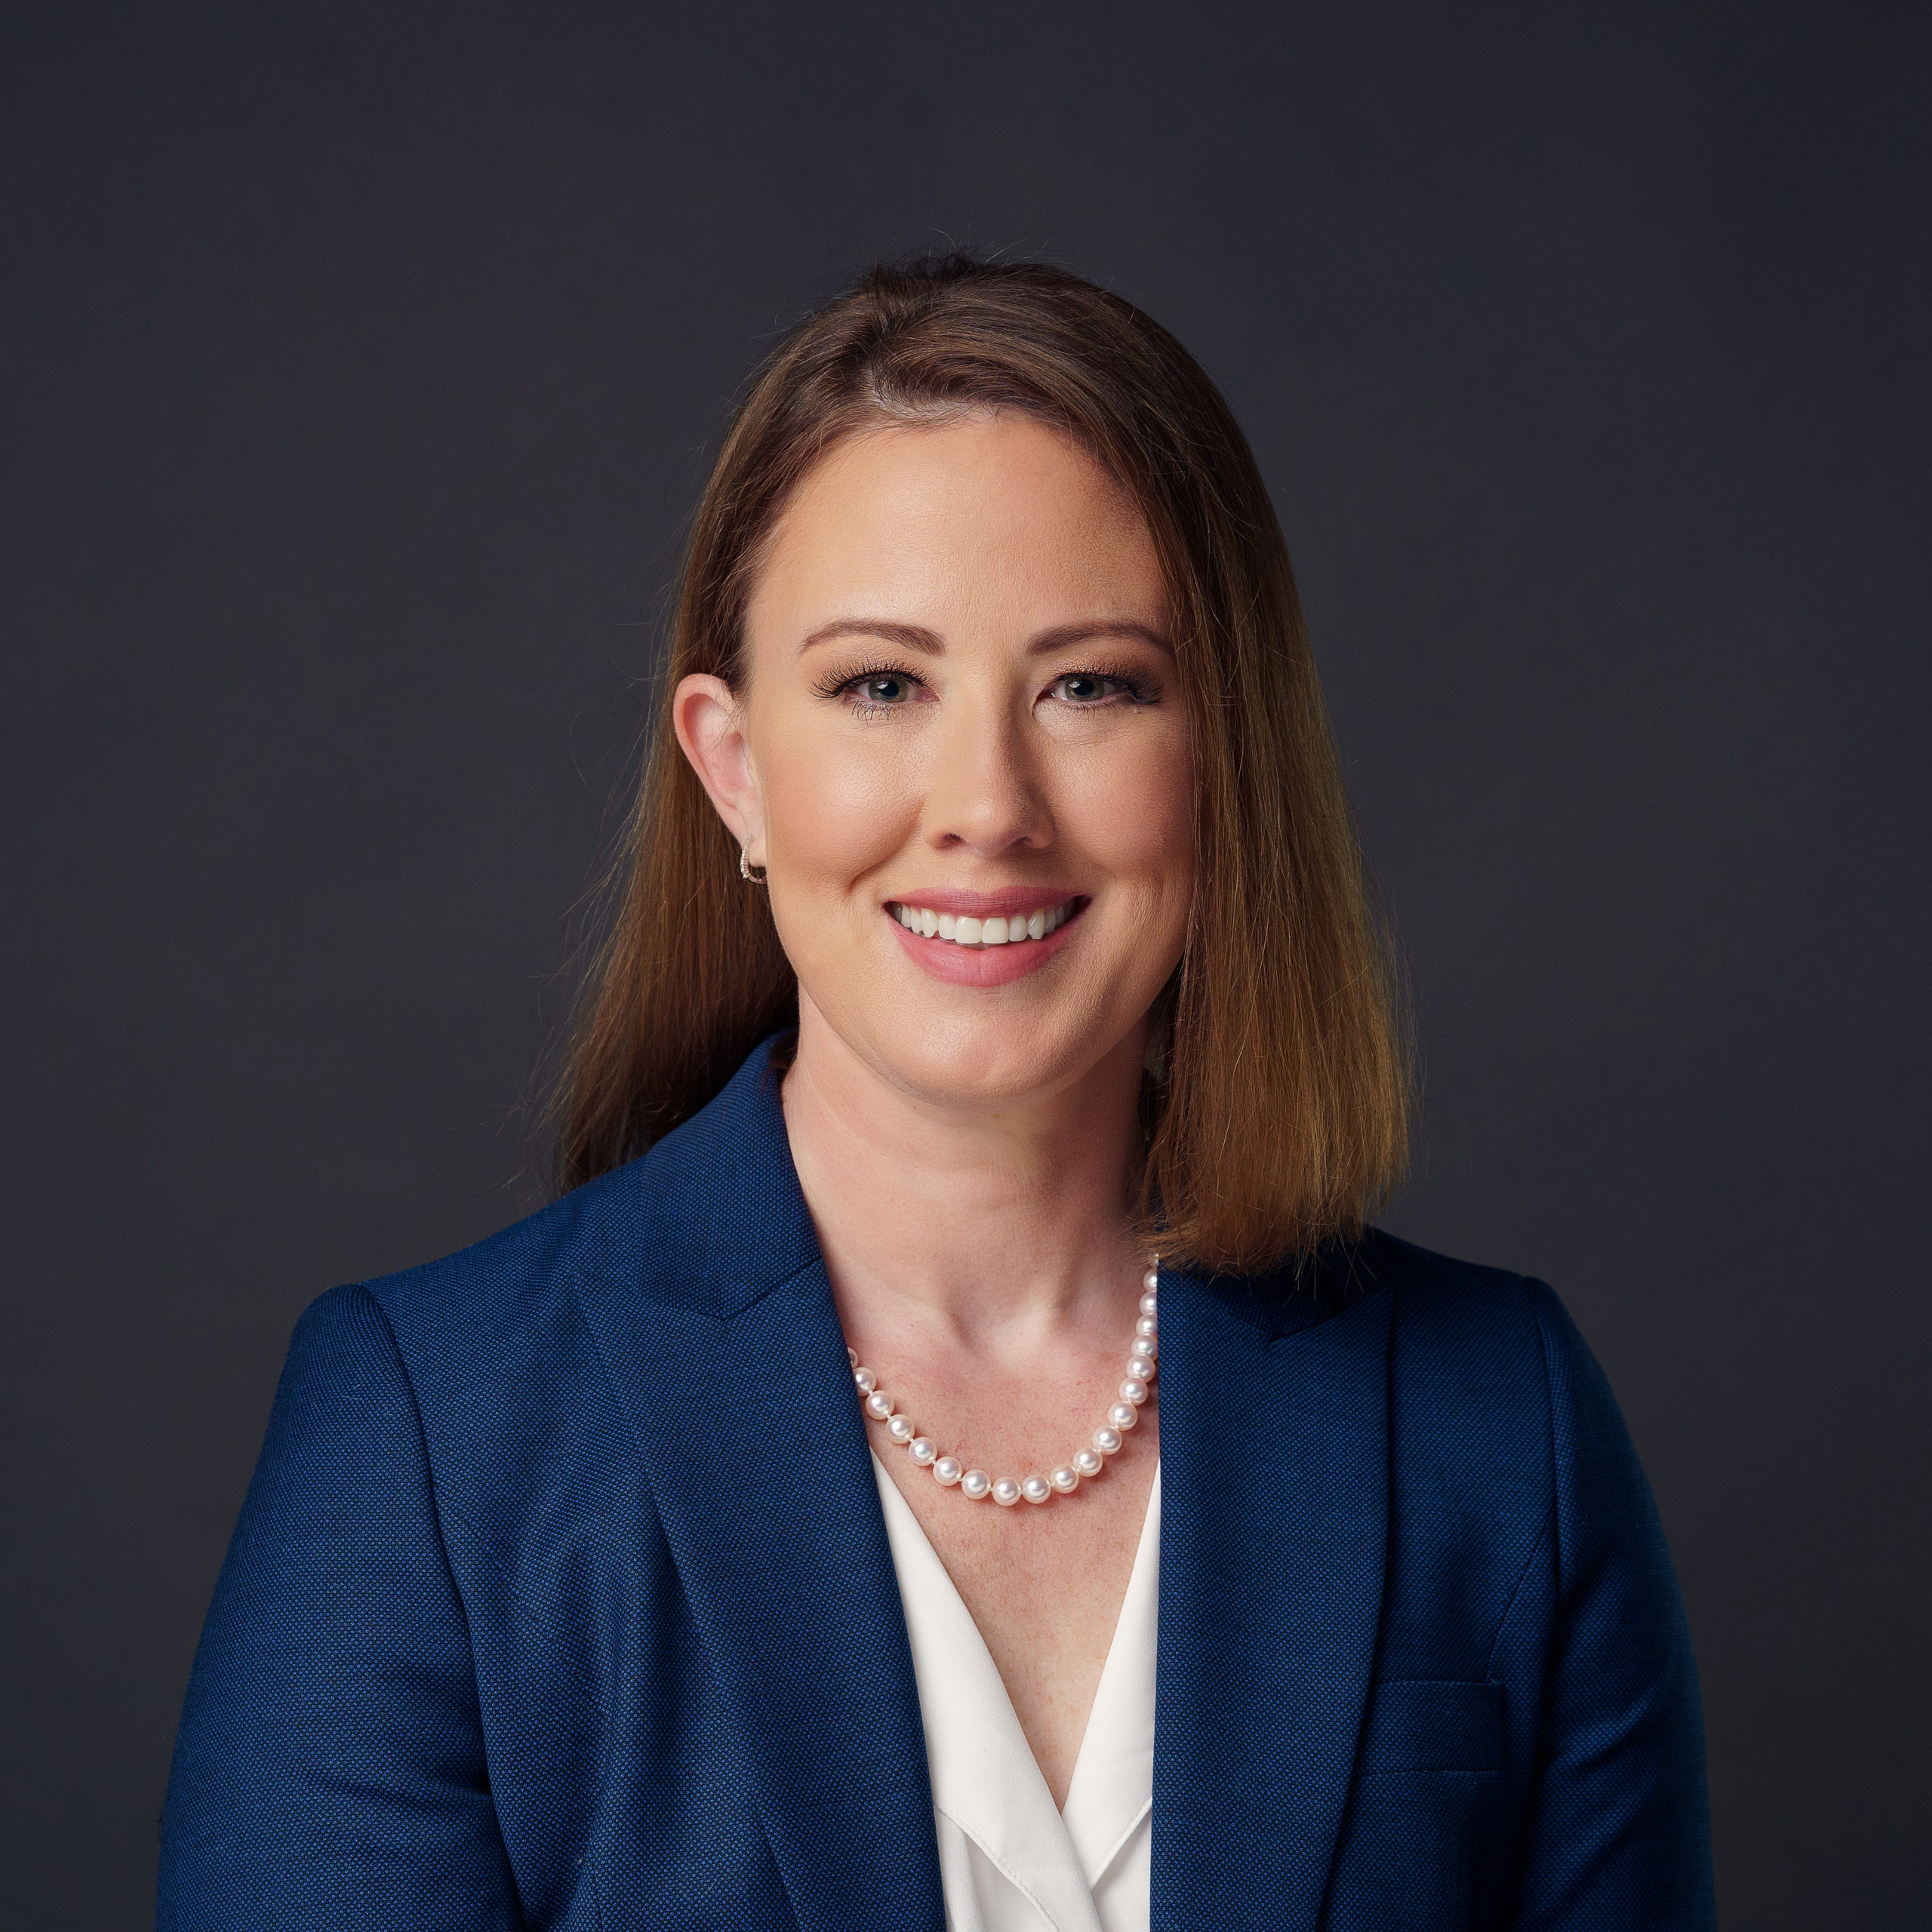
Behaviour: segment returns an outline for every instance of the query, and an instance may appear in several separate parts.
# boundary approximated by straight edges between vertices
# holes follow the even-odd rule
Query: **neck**
[[[967,1340],[983,1340],[1112,1312],[1146,1262],[1130,1229],[1129,1202],[1141,1150],[1137,1103],[1143,1045],[1140,1029],[1063,1088],[998,1109],[965,1109],[906,1091],[854,1051],[801,992],[798,1052],[783,1087],[785,1120],[795,1164],[843,1311],[868,1326],[867,1316],[940,1326]]]

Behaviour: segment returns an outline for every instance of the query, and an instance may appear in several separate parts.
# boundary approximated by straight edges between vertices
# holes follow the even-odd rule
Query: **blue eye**
[[[875,660],[834,667],[814,688],[823,699],[838,703],[860,716],[886,709],[904,708],[917,699],[925,688],[918,675],[891,664]]]
[[[1137,698],[1140,695],[1125,679],[1096,672],[1075,672],[1063,675],[1051,688],[1052,694],[1066,702],[1077,705],[1094,705],[1120,695]]]

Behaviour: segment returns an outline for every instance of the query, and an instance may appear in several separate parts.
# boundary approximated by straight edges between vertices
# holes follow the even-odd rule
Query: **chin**
[[[869,961],[857,972],[849,955],[799,960],[802,1029],[855,1070],[861,1067],[922,1106],[987,1114],[1022,1107],[1075,1088],[1122,1054],[1139,1065],[1141,1019],[1159,990],[1156,985],[1140,1001],[1137,988],[1087,972],[1038,974],[1001,987],[959,988],[907,973],[894,946],[884,961]]]
[[[863,1051],[896,1085],[929,1104],[989,1113],[1022,1106],[1075,1086],[1127,1043],[1134,1024],[1108,1027],[1095,1017],[1039,1015],[1032,1025],[1023,1016],[1010,1014],[961,1021],[956,1016],[934,1016],[928,1024],[870,1036]]]

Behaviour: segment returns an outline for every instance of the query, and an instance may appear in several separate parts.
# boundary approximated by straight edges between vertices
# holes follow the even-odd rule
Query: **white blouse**
[[[875,1473],[904,1608],[927,1743],[948,1932],[1148,1932],[1149,1909],[1160,1494],[1158,1469],[1124,1600],[1080,1748],[1064,1812],[1057,1810],[983,1637],[917,1519],[875,1454]]]

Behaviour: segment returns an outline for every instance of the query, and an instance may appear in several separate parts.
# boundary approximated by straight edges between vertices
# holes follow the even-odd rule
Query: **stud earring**
[[[747,881],[756,885],[763,885],[767,882],[768,869],[762,865],[754,866],[749,862],[746,848],[741,847],[740,864],[741,877]]]

